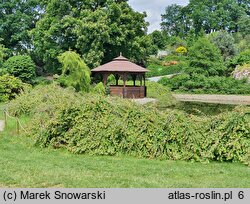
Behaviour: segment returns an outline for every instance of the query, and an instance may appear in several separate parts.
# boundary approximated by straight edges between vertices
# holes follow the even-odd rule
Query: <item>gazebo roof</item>
[[[121,55],[121,56],[118,57],[114,59],[110,62],[102,65],[96,68],[91,70],[93,72],[115,72],[138,73],[144,73],[150,71],[138,65],[131,62],[126,58]]]

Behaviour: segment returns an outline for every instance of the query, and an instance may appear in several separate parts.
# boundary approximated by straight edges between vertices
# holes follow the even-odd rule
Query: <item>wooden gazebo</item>
[[[110,95],[113,96],[120,96],[124,98],[142,98],[146,97],[146,89],[145,74],[148,70],[131,62],[126,58],[121,55],[120,56],[114,59],[110,62],[100,66],[90,71],[94,74],[98,73],[102,75],[103,79],[104,86],[107,86],[107,80],[108,76],[112,74],[114,75],[116,80],[116,84],[109,87],[110,89]],[[133,85],[127,85],[126,83],[129,76],[130,76],[133,81]],[[119,81],[120,77],[123,81],[123,85],[119,85]],[[137,78],[140,82],[140,86],[136,86],[136,82]]]

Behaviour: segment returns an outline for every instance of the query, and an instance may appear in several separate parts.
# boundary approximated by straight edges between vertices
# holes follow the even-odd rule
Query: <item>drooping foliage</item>
[[[64,148],[73,153],[84,153],[98,155],[115,155],[122,154],[131,155],[139,157],[156,158],[179,160],[210,161],[240,161],[249,165],[250,138],[249,137],[250,126],[249,119],[249,109],[245,108],[237,109],[230,113],[225,113],[221,115],[210,118],[199,118],[195,116],[188,115],[180,111],[171,111],[161,112],[153,107],[138,105],[132,102],[117,98],[105,98],[99,95],[84,95],[76,94],[71,91],[62,89],[53,85],[54,86],[38,87],[29,93],[25,93],[16,100],[12,102],[9,108],[12,114],[24,113],[33,115],[33,121],[30,127],[29,134],[36,140],[36,144],[42,147]]]
[[[62,74],[59,79],[60,83],[64,86],[71,86],[75,88],[77,92],[78,91],[88,92],[90,88],[90,71],[86,64],[85,63],[78,54],[72,51],[66,51],[58,57],[59,62],[62,64]]]

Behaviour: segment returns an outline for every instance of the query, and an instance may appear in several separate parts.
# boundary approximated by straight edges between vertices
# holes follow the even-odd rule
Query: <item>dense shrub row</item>
[[[249,109],[243,108],[211,118],[200,118],[186,114],[180,111],[171,111],[161,112],[153,107],[140,106],[130,101],[117,98],[112,98],[89,94],[85,95],[75,94],[68,90],[62,89],[58,87],[46,86],[48,87],[38,87],[29,93],[24,94],[10,104],[10,109],[13,114],[33,114],[33,122],[30,126],[29,134],[34,137],[37,145],[44,147],[65,148],[71,152],[76,153],[85,153],[97,155],[109,155],[126,154],[140,157],[182,160],[209,161],[209,160],[230,161],[239,161],[249,164],[250,132],[250,124]]]
[[[203,75],[200,75],[196,74],[191,76],[187,74],[182,74],[180,75],[174,76],[174,77],[170,79],[166,78],[162,78],[159,82],[161,84],[168,87],[169,89],[173,91],[184,92],[195,93],[200,94],[198,93],[210,94],[208,93],[215,94],[250,94],[250,84],[246,83],[246,80],[236,80],[232,78],[228,77],[223,77],[215,76],[207,77]]]

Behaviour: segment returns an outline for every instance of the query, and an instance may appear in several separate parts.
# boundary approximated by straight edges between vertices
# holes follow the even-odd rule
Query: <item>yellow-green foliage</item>
[[[33,113],[33,121],[30,125],[29,135],[35,138],[37,145],[44,147],[65,148],[73,153],[86,153],[96,155],[112,155],[125,154],[139,157],[156,158],[179,160],[184,160],[207,161],[211,160],[228,161],[240,161],[249,165],[250,141],[250,125],[249,108],[245,108],[237,109],[232,112],[209,118],[201,118],[186,114],[180,111],[170,110],[162,112],[153,107],[138,105],[128,100],[91,94],[80,95],[58,87],[47,86],[45,87],[38,87],[29,93],[24,94],[11,104],[15,104],[14,113],[21,113],[24,109],[26,113]],[[22,102],[28,99],[29,97],[29,102]]]
[[[73,87],[78,91],[88,92],[90,88],[90,80],[91,82],[90,75],[90,71],[85,62],[81,59],[80,55],[72,51],[66,51],[58,57],[59,62],[63,65],[62,70],[62,74],[59,79],[59,82],[66,87],[71,86]]]
[[[105,92],[105,88],[102,82],[101,82],[96,85],[95,86],[92,91],[93,93],[102,94],[100,95],[105,95],[106,91]]]
[[[150,82],[148,81],[146,85],[147,85],[147,97],[152,98],[156,98],[157,100],[157,107],[160,108],[171,106],[177,103],[176,99],[173,97],[170,91],[167,87],[155,82]]]
[[[24,89],[28,87],[28,85],[23,83],[21,80],[13,76],[7,75],[2,75],[4,76],[0,76],[0,102],[3,102],[14,99],[17,95],[21,93]]]
[[[182,54],[186,54],[187,53],[187,49],[183,46],[181,46],[176,49],[176,53]]]
[[[58,110],[63,106],[67,104],[76,103],[81,97],[82,96],[77,97],[77,95],[73,89],[71,88],[62,88],[55,83],[48,85],[39,85],[32,89],[32,90],[21,93],[17,98],[17,99],[10,102],[8,108],[12,115],[19,116],[23,114],[28,115],[33,115],[37,113],[45,115],[50,117]]]
[[[241,71],[239,72],[246,70],[250,71],[250,64],[244,64],[242,65],[238,65],[235,70],[236,71]]]

